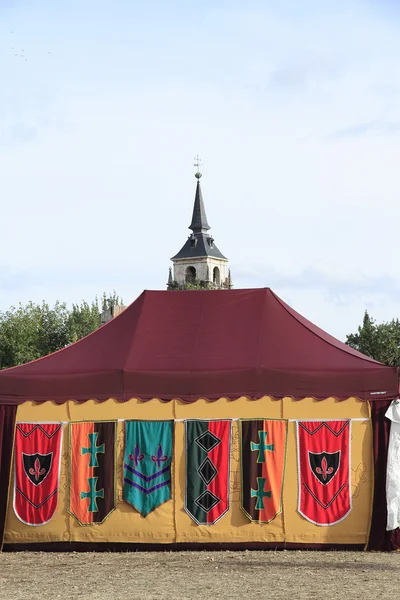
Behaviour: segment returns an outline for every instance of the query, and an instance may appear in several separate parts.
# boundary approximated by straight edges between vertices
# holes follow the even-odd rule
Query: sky
[[[47,0],[0,0],[0,312],[22,301],[78,303],[115,290],[128,305],[145,289],[166,289],[170,257],[177,253],[188,236],[195,191],[194,156],[202,158],[202,190],[211,231],[221,252],[228,257],[235,288],[269,287],[304,316],[341,340],[358,329],[366,309],[379,322],[400,317],[399,223],[400,217],[400,3],[396,0],[229,0],[176,0],[144,2],[135,0],[71,0],[62,4]]]

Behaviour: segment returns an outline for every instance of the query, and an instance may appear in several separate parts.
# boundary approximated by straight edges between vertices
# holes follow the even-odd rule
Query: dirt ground
[[[398,595],[397,583],[400,564],[400,554],[341,552],[282,551],[273,552],[248,551],[244,552],[156,552],[116,553],[0,553],[0,600],[27,600],[80,599],[84,600],[179,599],[218,599],[225,600],[233,598],[296,599],[320,598],[324,600],[358,598],[362,599],[393,598]]]

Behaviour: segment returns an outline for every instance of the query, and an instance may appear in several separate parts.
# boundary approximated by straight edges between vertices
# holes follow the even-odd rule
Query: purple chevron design
[[[170,484],[171,480],[166,480],[152,487],[147,489],[132,481],[126,478],[124,478],[124,483],[126,483],[139,490],[147,495],[158,489]]]
[[[162,504],[171,499],[171,462],[173,451],[173,421],[149,421],[134,420],[125,422],[125,447],[123,463],[123,498],[141,514],[144,518]]]
[[[142,473],[136,470],[126,463],[124,463],[124,469],[125,467],[128,471],[137,476],[144,481],[147,482],[151,481],[165,473],[170,470],[170,466],[166,467],[161,470],[150,476],[146,476]]]

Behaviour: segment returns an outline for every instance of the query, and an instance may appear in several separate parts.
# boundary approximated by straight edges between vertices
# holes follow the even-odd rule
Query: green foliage
[[[105,292],[103,293],[102,300],[102,311],[110,310],[112,314],[113,312],[113,307],[123,305],[123,301],[116,293],[114,289],[112,296],[111,294],[107,296]],[[97,298],[96,300],[96,305],[97,303]]]
[[[19,364],[39,358],[44,355],[56,351],[69,343],[68,328],[68,311],[66,305],[58,302],[51,308],[44,302],[40,305],[30,302],[25,306],[21,304],[16,307],[12,307],[4,313],[0,313],[0,367],[3,368]]]
[[[358,326],[358,333],[347,335],[346,340],[347,345],[378,361],[391,366],[396,366],[400,365],[400,321],[397,319],[379,324],[373,319],[369,315],[365,310],[362,326]]]
[[[76,304],[73,304],[69,317],[69,338],[71,342],[74,342],[89,334],[95,330],[100,326],[100,317],[97,300],[89,304],[84,300],[80,305]]]
[[[63,348],[92,332],[100,326],[100,317],[97,297],[90,305],[84,301],[80,304],[74,304],[69,311],[65,303],[56,302],[53,308],[46,303],[36,304],[30,301],[27,305],[20,304],[16,307],[11,307],[7,312],[0,312],[0,369],[15,366],[41,357]],[[102,294],[102,306],[111,307],[118,305],[122,302],[115,292],[111,295]]]
[[[168,285],[168,290],[214,290],[216,289],[214,285],[210,283],[206,283],[202,281],[196,279],[194,282],[182,284],[179,284],[175,281],[170,282]]]

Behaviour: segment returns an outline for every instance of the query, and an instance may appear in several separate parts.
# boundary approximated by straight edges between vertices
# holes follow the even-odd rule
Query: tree
[[[40,305],[30,302],[25,306],[20,303],[17,307],[11,307],[6,313],[0,313],[0,367],[5,368],[33,360],[62,348],[69,343],[69,327],[68,323],[69,315],[66,304],[57,302],[52,309],[45,301]]]
[[[167,290],[210,290],[223,289],[221,290],[231,289],[233,288],[230,268],[228,271],[228,276],[224,282],[222,283],[222,287],[219,286],[210,281],[205,281],[197,279],[191,280],[184,283],[179,283],[173,279],[172,269],[170,266],[167,286]]]
[[[179,284],[175,281],[168,285],[168,290],[214,290],[216,289],[214,285],[210,283],[206,283],[197,279],[193,281],[183,284]]]
[[[34,360],[61,349],[94,331],[100,326],[99,302],[97,298],[90,304],[84,301],[80,304],[73,304],[72,309],[68,310],[66,303],[56,302],[53,308],[43,301],[40,305],[30,302],[26,305],[20,304],[16,307],[11,307],[7,312],[0,312],[0,369],[6,368]],[[102,294],[102,307],[113,308],[122,302],[115,292],[111,295]]]
[[[346,335],[346,344],[362,353],[390,366],[396,366],[400,365],[400,321],[397,319],[379,324],[373,319],[369,315],[365,310],[362,326],[358,326],[358,333]]]
[[[113,314],[113,310],[115,306],[119,306],[123,305],[123,301],[116,293],[114,289],[113,293],[107,296],[105,292],[103,293],[102,300],[102,311],[110,310],[111,314]],[[96,304],[97,302],[97,297],[96,299]]]
[[[97,300],[97,299],[89,305],[86,301],[82,301],[81,305],[75,304],[72,305],[72,309],[69,316],[69,336],[70,342],[74,342],[89,334],[95,330],[100,326],[100,317]]]

